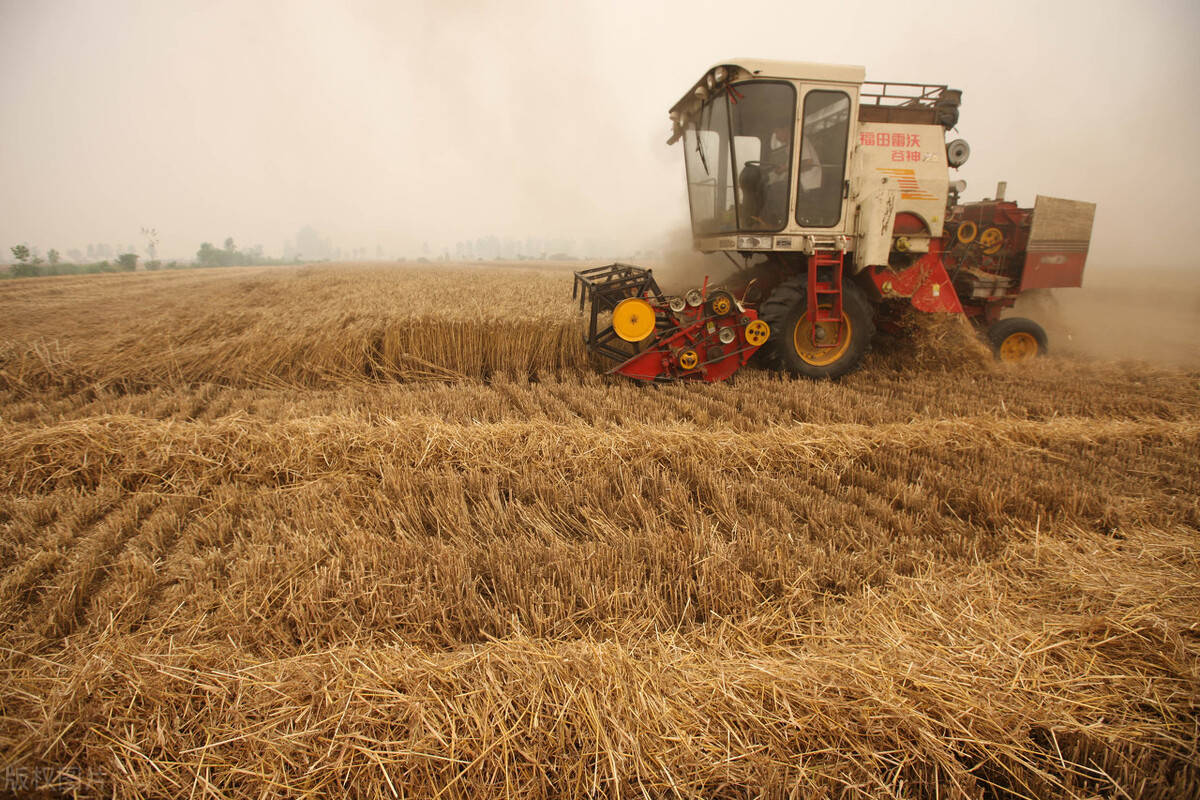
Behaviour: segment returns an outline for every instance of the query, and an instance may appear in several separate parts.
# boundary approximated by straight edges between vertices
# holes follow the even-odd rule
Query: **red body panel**
[[[906,269],[896,271],[886,268],[872,267],[868,273],[884,298],[911,298],[912,305],[921,311],[932,312],[963,313],[963,309],[942,261],[942,247],[938,240],[931,243],[930,251]]]
[[[1066,288],[1082,286],[1083,273],[1087,254],[1086,244],[1083,249],[1031,249],[1027,252],[1022,273],[1021,290],[1041,288]]]

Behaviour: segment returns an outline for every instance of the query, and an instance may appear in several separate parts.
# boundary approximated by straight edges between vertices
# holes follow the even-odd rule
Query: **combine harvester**
[[[648,269],[620,263],[576,272],[574,290],[589,318],[585,339],[590,351],[615,364],[611,372],[646,381],[685,379],[720,381],[730,376],[760,350],[767,365],[815,378],[835,378],[857,367],[876,331],[909,304],[920,311],[964,314],[981,328],[1001,360],[1018,361],[1046,352],[1045,330],[1030,319],[999,316],[1025,290],[1081,286],[1095,204],[1038,196],[1032,210],[1005,200],[1002,182],[993,200],[959,202],[965,183],[950,180],[949,169],[963,166],[971,152],[965,140],[945,140],[958,121],[961,92],[939,85],[866,81],[863,67],[742,59],[710,68],[670,111],[673,133],[667,144],[683,141],[695,249],[726,253],[739,271],[720,288],[699,287],[679,296],[665,296]]]

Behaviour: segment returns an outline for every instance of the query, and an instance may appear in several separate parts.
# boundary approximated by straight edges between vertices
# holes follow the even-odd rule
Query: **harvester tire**
[[[771,333],[764,350],[767,364],[774,368],[813,378],[836,378],[854,370],[868,350],[875,331],[873,308],[865,293],[851,279],[844,280],[842,292],[843,318],[846,339],[837,347],[816,349],[808,344],[813,329],[807,323],[807,275],[794,276],[780,283],[760,306],[760,317],[770,325]]]
[[[998,321],[989,327],[987,333],[995,358],[1000,361],[1013,362],[1022,361],[1046,355],[1048,351],[1048,338],[1046,332],[1039,324],[1028,318],[1010,317]]]

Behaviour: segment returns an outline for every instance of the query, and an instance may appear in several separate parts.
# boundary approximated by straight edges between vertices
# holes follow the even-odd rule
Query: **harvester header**
[[[682,378],[702,379],[710,382],[724,380],[748,361],[769,336],[769,329],[752,308],[747,308],[726,290],[708,291],[707,284],[684,295],[668,297],[661,292],[651,270],[619,263],[576,273],[573,296],[579,300],[581,309],[590,308],[586,339],[595,354],[616,364],[615,371],[628,377],[654,382]],[[638,345],[650,342],[632,355],[623,345]]]
[[[880,324],[906,305],[925,311],[966,314],[986,332],[1000,357],[1010,360],[1046,352],[1046,334],[1034,321],[1000,317],[1024,289],[1081,286],[1095,204],[1039,196],[1032,210],[1005,200],[1001,187],[994,198],[972,203],[959,201],[966,184],[949,176],[971,156],[967,142],[946,136],[958,124],[962,93],[943,84],[866,80],[864,67],[735,58],[713,66],[670,108],[671,144],[682,142],[694,246],[703,253],[726,252],[740,269],[719,287],[704,286],[678,297],[664,297],[649,270],[622,264],[577,272],[576,293],[591,310],[586,340],[593,352],[616,363],[612,371],[641,379],[724,379],[754,355],[768,365],[812,377],[837,377],[856,367]],[[749,335],[755,321],[766,327],[765,336]]]

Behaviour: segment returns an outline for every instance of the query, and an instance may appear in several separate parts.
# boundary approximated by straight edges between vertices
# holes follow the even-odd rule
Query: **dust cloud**
[[[1025,316],[1041,323],[1049,335],[1051,352],[1058,355],[1106,360],[1134,360],[1200,370],[1200,270],[1087,268],[1083,288],[1028,292],[1020,298],[1009,316]]]
[[[669,294],[680,294],[692,288],[699,288],[707,278],[710,285],[715,285],[737,271],[738,265],[721,253],[705,254],[693,249],[692,233],[690,227],[678,227],[663,238],[659,248],[639,265],[653,269],[655,278],[662,290]]]

